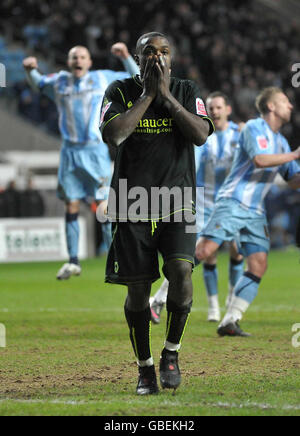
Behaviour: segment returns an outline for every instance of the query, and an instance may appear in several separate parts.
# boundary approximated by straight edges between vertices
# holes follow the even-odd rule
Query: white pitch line
[[[87,313],[116,312],[123,312],[123,310],[120,306],[120,308],[113,307],[115,308],[101,308],[97,309],[93,308],[73,308],[67,307],[69,308],[38,308],[34,310],[30,309],[6,309],[8,308],[1,309],[0,307],[0,313],[31,313],[44,312],[55,313],[62,312],[60,313],[66,312],[68,312],[73,313],[71,312],[80,313]]]
[[[54,313],[59,312],[92,313],[105,313],[112,312],[123,313],[123,307],[89,308],[69,308],[47,308],[27,309],[19,308],[21,309],[16,309],[0,308],[0,313],[17,313],[21,312],[23,313],[52,312]],[[257,306],[253,305],[248,312],[270,312],[291,311],[300,313],[300,309],[294,306],[284,305],[276,305]],[[206,313],[208,308],[204,306],[202,307],[193,307],[191,312],[197,312]],[[225,311],[225,307],[221,309]]]
[[[265,403],[257,403],[253,402],[237,403],[224,402],[210,403],[207,402],[203,403],[199,403],[193,404],[200,408],[206,408],[210,407],[215,408],[238,409],[247,409],[247,408],[263,410],[275,410],[296,411],[300,411],[300,405],[291,405],[287,404],[280,406],[276,406]],[[38,399],[32,400],[12,399],[6,398],[8,399],[0,399],[0,405],[9,402],[17,403],[22,404],[44,404],[79,406],[86,405],[86,406],[98,404],[102,402],[102,400],[95,401],[97,400],[88,401],[82,400],[77,401],[73,400],[46,400]],[[161,405],[177,407],[180,406],[182,407],[182,403],[178,401],[173,401],[165,400],[161,402]],[[136,399],[127,401],[127,404],[145,404],[143,400]],[[115,404],[116,401],[104,399],[103,401],[106,403]]]

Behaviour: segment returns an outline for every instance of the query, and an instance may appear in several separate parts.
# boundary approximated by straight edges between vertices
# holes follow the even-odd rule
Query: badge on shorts
[[[114,272],[117,274],[119,271],[119,266],[118,262],[115,262],[114,265]]]

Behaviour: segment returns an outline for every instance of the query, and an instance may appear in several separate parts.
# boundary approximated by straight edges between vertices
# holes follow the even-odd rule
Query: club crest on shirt
[[[203,116],[207,116],[207,114],[204,102],[203,101],[201,98],[197,98],[196,101],[196,113],[199,115]]]
[[[257,140],[258,145],[261,150],[265,150],[268,149],[269,146],[267,138],[263,136],[259,136],[256,138]]]

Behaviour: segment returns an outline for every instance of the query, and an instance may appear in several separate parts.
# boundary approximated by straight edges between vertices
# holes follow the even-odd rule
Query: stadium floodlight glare
[[[292,71],[296,73],[296,74],[293,75],[292,80],[292,86],[296,88],[299,88],[300,86],[300,63],[297,63],[292,66]]]
[[[2,88],[6,87],[6,69],[4,64],[0,63],[0,87]]]
[[[6,329],[4,325],[5,324],[0,324],[0,348],[5,348],[6,346]]]

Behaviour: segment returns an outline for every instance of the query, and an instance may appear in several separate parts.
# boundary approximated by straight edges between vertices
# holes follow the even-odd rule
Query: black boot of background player
[[[251,337],[251,334],[244,332],[241,328],[237,322],[233,323],[231,323],[225,326],[220,326],[217,331],[218,335],[222,337],[226,336],[237,337]]]

